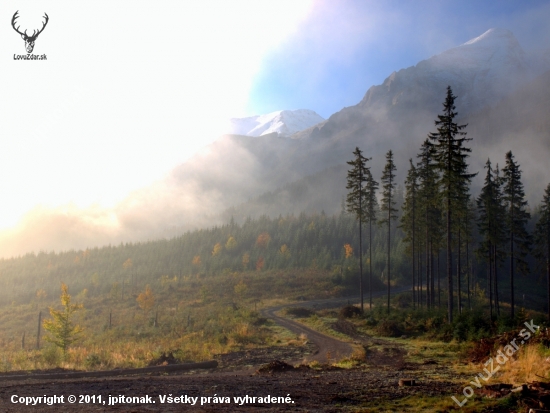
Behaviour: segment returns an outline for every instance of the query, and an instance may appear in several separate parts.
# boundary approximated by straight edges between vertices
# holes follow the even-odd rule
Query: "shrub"
[[[45,347],[42,353],[42,357],[45,363],[50,366],[56,366],[60,364],[61,359],[61,355],[59,351],[57,346],[53,345],[52,345]]]
[[[397,308],[406,309],[406,308],[410,308],[412,305],[412,295],[408,293],[403,293],[405,294],[400,294],[393,299],[395,300],[393,300],[396,304]]]
[[[340,309],[339,314],[340,318],[352,318],[353,316],[357,316],[361,315],[361,311],[359,308],[352,305],[348,305]]]
[[[398,337],[403,335],[403,331],[400,326],[399,323],[394,320],[382,320],[376,327],[375,329],[378,334],[382,336],[391,337]]]
[[[93,369],[99,367],[102,363],[100,356],[94,353],[88,355],[85,359],[84,363],[86,368],[89,369]]]

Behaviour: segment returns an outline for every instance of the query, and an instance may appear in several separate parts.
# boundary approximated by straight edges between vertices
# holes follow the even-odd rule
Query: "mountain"
[[[266,115],[234,120],[232,134],[224,135],[186,162],[174,168],[166,179],[131,194],[112,211],[37,211],[8,235],[0,233],[0,249],[6,255],[20,251],[80,248],[123,241],[137,241],[177,235],[186,230],[213,226],[225,222],[233,215],[237,221],[264,214],[275,215],[311,210],[339,213],[345,191],[345,175],[355,146],[362,148],[375,179],[380,180],[387,150],[394,150],[398,182],[403,182],[411,158],[415,160],[421,144],[435,128],[434,121],[441,112],[447,86],[451,86],[455,95],[458,124],[468,124],[466,130],[471,140],[470,172],[480,172],[474,180],[471,193],[476,197],[484,175],[483,166],[488,157],[503,166],[505,153],[511,149],[522,168],[527,197],[532,207],[539,203],[544,189],[550,179],[550,126],[548,114],[550,107],[550,53],[525,53],[511,32],[501,29],[491,29],[478,37],[408,68],[394,72],[380,85],[372,86],[357,105],[344,108],[321,122],[308,111],[281,111]],[[104,222],[116,223],[107,228]]]
[[[342,189],[326,182],[342,182],[335,176],[328,176],[339,168],[329,169],[349,161],[356,146],[364,150],[365,156],[372,158],[368,163],[376,179],[380,178],[385,160],[384,155],[390,149],[394,150],[399,181],[404,180],[409,158],[415,158],[423,141],[429,132],[435,131],[434,122],[441,110],[447,86],[451,86],[457,99],[458,122],[470,124],[467,129],[473,151],[470,163],[472,172],[482,171],[487,156],[502,164],[505,152],[510,150],[526,155],[516,160],[520,163],[529,161],[520,140],[494,139],[489,144],[484,128],[492,128],[502,135],[506,133],[501,126],[508,115],[504,110],[487,121],[484,112],[509,98],[513,106],[522,107],[523,120],[515,116],[517,130],[527,130],[529,123],[541,123],[534,118],[538,112],[531,110],[536,104],[529,93],[521,93],[523,89],[539,88],[540,94],[549,93],[544,85],[544,73],[550,69],[549,54],[525,53],[511,31],[503,29],[491,29],[481,35],[463,44],[420,62],[416,65],[393,73],[380,85],[372,86],[357,105],[344,108],[324,121],[294,134],[291,139],[251,141],[243,137],[225,136],[217,143],[233,148],[231,153],[242,154],[243,164],[248,166],[255,162],[257,166],[253,173],[247,168],[242,182],[247,182],[240,188],[230,185],[233,201],[240,191],[244,203],[239,207],[257,215],[263,212],[275,213],[274,205],[279,205],[279,213],[294,212],[300,207],[306,209],[315,206],[328,212],[335,212],[340,204]],[[292,182],[300,182],[306,176],[312,177],[308,198],[287,195],[297,193],[286,186]],[[476,193],[479,182],[475,179],[472,191]],[[324,179],[319,181],[312,179],[319,174],[324,175]],[[530,172],[524,171],[525,180],[531,179]],[[264,195],[252,195],[263,188]],[[544,149],[540,152],[550,156],[550,150]],[[542,139],[539,135],[533,141]],[[542,110],[548,110],[547,104]]]
[[[137,214],[140,218],[131,222],[147,222],[161,233],[167,221],[179,228],[198,228],[222,222],[232,215],[241,218],[264,214],[277,215],[315,208],[330,213],[339,211],[345,183],[346,164],[356,146],[360,147],[366,156],[372,158],[368,163],[375,178],[379,180],[385,161],[384,155],[390,149],[394,150],[398,181],[403,181],[410,157],[414,159],[429,132],[435,131],[434,122],[440,112],[448,84],[458,97],[456,103],[460,123],[469,123],[467,130],[473,152],[469,160],[471,173],[481,171],[488,156],[502,164],[505,152],[511,150],[518,153],[517,160],[521,165],[528,161],[528,145],[522,145],[522,141],[547,142],[547,138],[532,135],[531,124],[541,124],[539,119],[549,106],[541,96],[550,96],[543,69],[550,69],[550,64],[545,55],[537,56],[524,52],[510,31],[494,29],[466,43],[392,74],[380,85],[371,87],[357,105],[345,108],[323,121],[290,136],[274,133],[256,136],[225,134],[192,159],[174,169],[163,192],[155,194],[154,214],[143,207],[148,201],[133,196],[128,198],[128,208],[122,208],[123,216]],[[488,138],[487,127],[500,136],[508,136],[504,127],[507,119],[515,119],[514,129],[521,139]],[[501,109],[489,118],[486,112],[509,100],[506,108],[521,107],[522,117]],[[538,157],[550,156],[549,148],[540,148]],[[549,167],[541,165],[538,173],[550,175]],[[474,195],[481,182],[479,176],[472,189]],[[534,175],[525,169],[524,175],[526,182]],[[536,202],[539,196],[534,194],[529,202]]]
[[[234,118],[230,119],[227,133],[232,134],[256,137],[275,133],[279,136],[283,136],[287,137],[295,133],[308,128],[325,120],[314,111],[305,109],[297,110],[284,110],[273,112],[268,114],[242,118]]]

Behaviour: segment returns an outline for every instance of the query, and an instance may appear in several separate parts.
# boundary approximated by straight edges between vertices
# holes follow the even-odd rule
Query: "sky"
[[[130,193],[163,179],[171,170],[220,136],[228,118],[262,114],[284,109],[311,109],[326,118],[344,107],[358,103],[370,86],[379,84],[395,70],[403,69],[477,36],[494,26],[512,30],[525,50],[550,49],[550,1],[421,1],[316,0],[148,1],[5,1],[0,4],[0,72],[0,230],[12,228],[37,211],[103,210],[116,207]],[[50,20],[36,41],[34,55],[47,55],[47,60],[35,61],[15,60],[16,55],[26,55],[23,41],[10,24],[14,11],[19,11],[18,25],[29,32],[42,26],[44,12]],[[98,219],[117,225],[115,215],[100,213]]]

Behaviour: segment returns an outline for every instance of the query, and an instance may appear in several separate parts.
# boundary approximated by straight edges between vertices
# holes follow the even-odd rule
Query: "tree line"
[[[486,263],[486,281],[490,314],[500,315],[499,277],[499,271],[508,260],[510,318],[515,317],[516,275],[531,275],[527,257],[532,253],[539,267],[545,266],[547,282],[548,317],[550,321],[550,183],[546,189],[533,235],[528,229],[530,215],[521,178],[521,170],[511,151],[506,153],[504,168],[493,167],[489,158],[486,164],[486,175],[483,188],[476,199],[470,193],[471,180],[477,173],[469,173],[467,159],[471,150],[467,145],[472,139],[467,137],[466,124],[458,125],[455,120],[456,114],[455,97],[449,85],[441,113],[435,121],[436,132],[430,132],[420,147],[416,163],[411,157],[405,183],[405,192],[399,226],[403,232],[407,255],[411,258],[409,273],[414,305],[425,303],[428,308],[441,307],[440,256],[443,251],[445,267],[448,321],[452,324],[455,307],[461,313],[465,305],[470,309],[473,283],[472,255],[477,256],[477,261]],[[356,147],[354,160],[347,163],[353,167],[348,172],[348,194],[346,206],[359,223],[359,235],[363,229],[361,223],[376,220],[387,228],[387,274],[385,278],[388,289],[388,312],[390,311],[391,259],[390,239],[392,222],[398,218],[394,200],[396,167],[391,149],[386,156],[386,164],[381,177],[382,187],[380,206],[376,202],[378,183],[374,181],[367,163],[370,159],[364,156],[360,149]],[[360,264],[360,291],[363,296],[363,272]],[[463,295],[463,277],[466,278],[466,290]],[[369,280],[373,276],[369,270]]]

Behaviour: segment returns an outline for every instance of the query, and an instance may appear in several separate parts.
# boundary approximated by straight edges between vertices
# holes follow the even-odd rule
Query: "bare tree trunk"
[[[466,268],[467,288],[467,297],[468,309],[470,310],[472,309],[471,304],[471,288],[470,281],[471,275],[470,270],[471,270],[470,266],[469,255],[469,242],[467,238],[466,241]]]
[[[387,264],[388,268],[388,275],[387,280],[388,284],[387,291],[387,311],[389,315],[390,309],[390,285],[391,279],[390,274],[390,243],[391,231],[390,233],[391,227],[391,199],[390,197],[388,216],[388,252],[388,260]]]
[[[36,347],[37,350],[40,349],[40,342],[41,324],[41,316],[42,312],[40,310],[39,314],[38,319],[37,340]]]
[[[493,255],[491,252],[493,247],[489,244],[489,260],[488,264],[489,268],[488,269],[487,285],[489,292],[489,312],[491,316],[491,323],[493,320]]]
[[[497,255],[497,251],[496,246],[493,246],[493,264],[494,268],[493,272],[494,284],[494,294],[495,308],[497,316],[500,316],[499,291],[498,293],[498,270]]]
[[[438,249],[437,261],[437,265],[438,283],[438,308],[441,309],[441,290],[440,279],[441,281],[440,272],[440,250]]]
[[[414,211],[414,207],[413,209],[413,213],[412,234],[412,294],[413,308],[416,308],[415,291],[415,269],[416,264],[415,255],[415,226]]]
[[[372,310],[372,219],[369,219],[369,310]]]
[[[457,255],[457,297],[458,313],[461,314],[462,312],[461,289],[461,231],[459,226],[458,232]],[[459,224],[460,226],[460,221]]]
[[[361,313],[365,312],[364,311],[364,307],[363,288],[363,265],[362,267],[363,262],[362,257],[363,259],[362,240],[362,220],[360,216],[359,221],[359,250],[360,272],[360,293]],[[359,207],[361,211],[361,197],[359,197]]]
[[[548,292],[547,290],[548,319],[548,320],[550,324],[550,219],[548,219],[547,222],[547,288]]]
[[[427,236],[426,245],[426,305],[427,309],[430,309],[432,304],[430,301],[431,296],[430,287],[430,274],[431,270],[430,265],[431,264],[430,257],[430,242],[428,237]]]
[[[511,298],[511,318],[514,319],[515,313],[514,289],[514,236],[513,232],[511,232],[510,241],[510,278]]]
[[[372,309],[372,218],[369,218],[369,309]]]
[[[435,292],[434,288],[435,286],[435,282],[434,277],[435,279],[434,264],[433,243],[434,242],[430,241],[430,268],[431,270],[430,275],[431,289],[430,287],[431,295],[431,302],[432,308],[435,308]]]
[[[419,283],[419,307],[422,308],[423,306],[423,286],[422,277],[421,275],[423,270],[422,263],[423,265],[422,258],[422,254],[419,253],[418,262],[419,260],[419,275],[418,279]]]
[[[453,299],[453,291],[452,268],[452,256],[451,243],[452,239],[451,232],[451,221],[452,217],[451,210],[451,200],[449,195],[451,191],[450,187],[446,189],[448,194],[447,199],[447,244],[446,246],[447,260],[446,264],[447,268],[448,299],[448,322],[451,323],[453,322],[453,308],[454,304]]]

